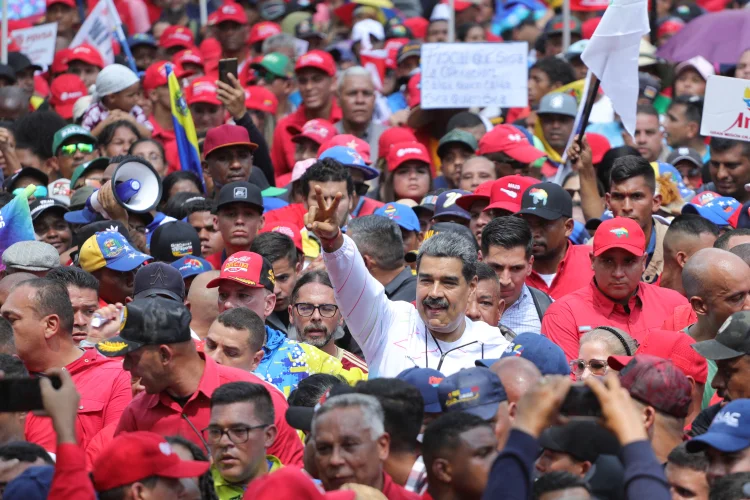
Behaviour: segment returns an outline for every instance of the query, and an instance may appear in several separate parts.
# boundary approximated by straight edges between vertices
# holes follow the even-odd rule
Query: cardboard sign
[[[78,32],[70,44],[70,48],[74,48],[84,43],[88,43],[97,49],[102,56],[105,64],[110,64],[114,62],[114,51],[112,46],[113,34],[115,29],[115,25],[108,10],[107,2],[103,1],[99,1],[86,18]]]
[[[725,138],[744,141],[750,141],[750,81],[742,79],[713,75],[708,78],[705,95],[701,128],[701,135]]]
[[[528,45],[524,42],[512,42],[510,43],[449,43],[423,44],[421,55],[421,107],[425,109],[448,108],[525,107],[528,101],[527,89],[528,71]]]
[[[54,57],[56,43],[57,23],[49,23],[41,25],[15,30],[11,32],[11,36],[16,43],[21,47],[20,51],[28,57],[35,64],[44,67],[51,65]]]

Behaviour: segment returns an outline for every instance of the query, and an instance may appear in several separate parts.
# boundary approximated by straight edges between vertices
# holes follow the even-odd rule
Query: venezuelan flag
[[[181,170],[189,171],[196,175],[203,184],[204,192],[205,186],[200,158],[197,136],[192,118],[184,97],[182,89],[174,72],[171,64],[167,64],[166,69],[168,76],[168,85],[175,136],[177,143]]]
[[[24,191],[15,197],[6,205],[0,209],[0,255],[13,244],[22,241],[32,241],[36,239],[29,208],[28,198],[35,190],[37,186],[32,185],[25,187]],[[0,269],[4,269],[4,265],[0,264]]]

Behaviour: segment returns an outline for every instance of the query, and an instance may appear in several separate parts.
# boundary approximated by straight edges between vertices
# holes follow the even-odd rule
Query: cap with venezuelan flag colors
[[[92,272],[106,267],[114,271],[125,272],[132,271],[153,258],[149,255],[142,253],[130,245],[123,235],[115,231],[105,231],[96,233],[84,242],[79,253],[79,264],[84,271]]]

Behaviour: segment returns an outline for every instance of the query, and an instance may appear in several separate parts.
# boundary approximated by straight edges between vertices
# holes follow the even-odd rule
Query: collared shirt
[[[108,424],[117,422],[132,399],[131,376],[123,370],[121,361],[104,357],[94,349],[85,349],[81,357],[64,367],[70,374],[80,395],[80,399],[76,421],[76,433],[79,445],[84,449],[91,439]],[[30,412],[25,419],[25,437],[27,441],[40,445],[50,452],[55,452],[56,444],[56,437],[51,418],[38,416]]]
[[[382,285],[370,275],[358,250],[352,239],[344,235],[344,245],[333,253],[324,252],[323,259],[334,287],[335,298],[353,337],[361,347],[370,372],[370,378],[393,377],[405,369],[416,366],[438,368],[446,377],[464,368],[473,367],[476,359],[498,359],[509,343],[497,327],[465,318],[465,328],[461,337],[453,342],[445,342],[435,339],[427,329],[415,306],[408,302],[388,300]]]
[[[412,273],[410,267],[404,267],[401,272],[386,285],[385,286],[385,293],[388,298],[393,301],[400,301],[412,302],[416,300],[416,285],[417,287],[416,277]]]
[[[379,149],[378,148],[379,140],[381,135],[388,127],[371,120],[367,128],[364,133],[360,138],[369,144],[370,148],[370,157],[374,163],[378,156]],[[344,134],[348,133],[344,130],[343,120],[338,122],[334,125],[339,134]]]
[[[179,435],[195,443],[202,448],[206,448],[201,431],[209,425],[210,417],[210,399],[215,389],[226,383],[238,381],[262,384],[267,388],[273,401],[275,412],[275,424],[278,430],[277,438],[267,452],[278,457],[285,465],[302,465],[303,447],[298,435],[286,422],[285,415],[288,405],[283,395],[277,388],[263,381],[254,374],[238,369],[220,365],[203,353],[198,353],[205,362],[203,373],[196,391],[182,407],[165,392],[154,394],[140,393],[125,409],[115,434],[142,430],[154,432],[164,436]]]
[[[588,285],[593,277],[593,271],[591,268],[590,258],[591,246],[585,245],[575,245],[570,242],[563,258],[558,265],[557,272],[550,285],[548,286],[544,279],[535,270],[530,274],[525,283],[546,293],[556,300],[570,293]]]
[[[659,329],[676,307],[687,304],[687,299],[676,291],[640,282],[636,292],[630,299],[626,308],[603,294],[592,279],[590,285],[568,295],[552,304],[547,311],[542,322],[542,330],[546,336],[562,348],[569,361],[578,357],[580,337],[585,333],[600,326],[611,326],[623,329],[641,343],[651,330]]]
[[[425,493],[427,485],[427,478],[426,467],[423,460],[423,457],[420,455],[413,465],[404,487],[407,491],[416,493],[421,495]]]
[[[214,485],[215,490],[219,500],[241,500],[249,484],[241,485],[236,484],[226,481],[215,466],[212,466],[210,470]],[[267,475],[282,468],[282,464],[277,457],[270,455],[266,455],[268,470]]]
[[[99,101],[91,104],[84,113],[82,119],[81,126],[89,131],[95,128],[99,123],[103,121],[108,117],[110,110]],[[134,116],[139,124],[142,125],[151,130],[153,126],[151,124],[140,106],[136,105],[130,110],[130,114]]]
[[[519,298],[510,306],[505,309],[501,318],[502,324],[518,334],[531,332],[536,333],[541,333],[542,324],[532,296],[528,286],[524,284]]]

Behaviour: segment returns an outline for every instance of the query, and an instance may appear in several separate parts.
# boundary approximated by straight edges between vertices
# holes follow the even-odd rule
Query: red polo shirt
[[[282,393],[272,385],[265,382],[250,372],[217,364],[214,360],[203,353],[198,353],[205,362],[205,367],[197,390],[190,398],[183,408],[164,392],[157,394],[140,393],[128,406],[123,413],[115,434],[142,430],[154,432],[164,436],[179,435],[192,441],[204,449],[199,433],[209,425],[210,417],[210,398],[215,389],[229,382],[242,381],[264,385],[268,389],[274,404],[276,426],[279,432],[273,444],[269,449],[268,454],[278,457],[284,465],[295,465],[302,466],[303,448],[301,440],[294,430],[286,422],[285,415],[288,405]]]
[[[384,482],[382,490],[383,495],[389,500],[417,500],[421,499],[420,495],[408,491],[403,487],[393,482],[391,476],[384,472]]]
[[[666,318],[662,327],[664,330],[673,331],[679,331],[697,322],[697,316],[689,302],[687,305],[679,306]]]
[[[291,172],[295,163],[295,145],[291,140],[293,136],[286,128],[292,124],[300,129],[308,120],[306,116],[304,103],[293,113],[281,119],[278,123],[274,132],[271,154],[271,159],[274,166],[275,176],[277,180],[281,175]],[[336,101],[333,100],[329,117],[326,118],[329,122],[334,123],[338,122],[342,117],[342,112]]]
[[[70,374],[80,395],[80,400],[76,425],[78,443],[84,448],[95,435],[108,424],[118,422],[123,412],[132,399],[130,375],[122,369],[122,361],[104,357],[94,349],[87,349],[80,358],[64,367]],[[29,412],[25,422],[25,439],[39,445],[54,453],[56,445],[56,437],[50,417],[41,417]]]
[[[541,332],[563,349],[568,360],[577,359],[579,350],[579,339],[584,333],[600,326],[613,326],[624,330],[641,343],[650,330],[661,328],[666,318],[671,315],[676,307],[687,304],[687,299],[677,292],[640,282],[636,293],[628,302],[629,314],[622,305],[614,302],[603,294],[591,279],[589,286],[580,289],[564,297],[550,305],[542,321]]]
[[[526,280],[527,285],[543,291],[556,300],[557,300],[568,294],[586,286],[590,283],[594,275],[591,267],[590,254],[593,248],[589,245],[574,245],[570,242],[562,260],[558,265],[557,273],[549,287],[546,283],[536,271],[533,271]]]

